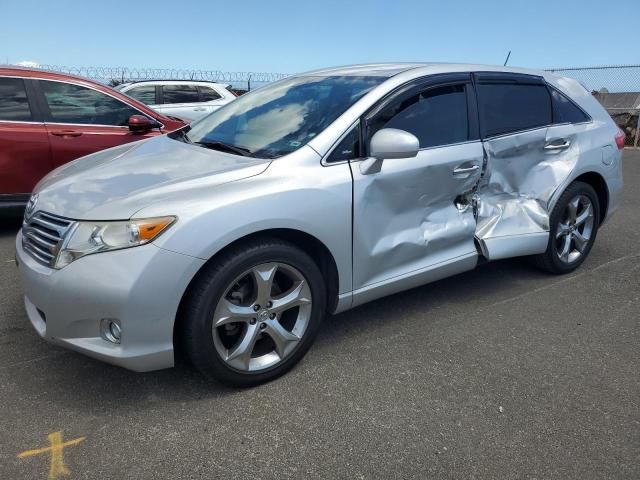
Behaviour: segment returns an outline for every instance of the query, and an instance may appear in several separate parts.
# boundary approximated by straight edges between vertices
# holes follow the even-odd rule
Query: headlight
[[[170,216],[165,217],[142,219],[134,219],[127,221],[80,221],[75,223],[64,242],[56,258],[55,268],[60,269],[77,259],[85,255],[143,245],[151,241],[175,222],[176,217]]]

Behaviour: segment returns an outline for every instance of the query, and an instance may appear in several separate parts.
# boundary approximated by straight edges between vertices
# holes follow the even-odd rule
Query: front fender
[[[351,254],[352,234],[351,211],[351,177],[348,164],[323,167],[317,154],[310,155],[307,148],[305,154],[291,155],[274,161],[265,172],[259,175],[212,188],[210,192],[201,193],[180,202],[172,201],[147,207],[136,214],[142,218],[163,215],[176,215],[179,221],[153,243],[165,249],[207,260],[228,245],[246,236],[269,229],[288,229],[300,231],[314,237],[326,246],[336,262],[339,280],[339,294],[351,291]]]

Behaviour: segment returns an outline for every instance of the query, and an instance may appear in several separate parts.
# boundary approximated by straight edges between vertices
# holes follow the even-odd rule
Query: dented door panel
[[[442,147],[420,150],[416,158],[384,160],[378,173],[362,174],[357,161],[351,162],[354,185],[354,240],[353,251],[354,273],[354,289],[365,287],[426,269],[440,264],[450,269],[457,259],[464,260],[466,269],[475,267],[476,250],[474,245],[475,219],[470,201],[472,192],[479,180],[483,161],[482,142],[476,141]],[[475,259],[469,263],[470,255]]]
[[[571,175],[576,166],[580,152],[576,136],[582,127],[574,124],[547,127],[484,141],[485,155],[485,170],[475,196],[477,219],[476,237],[481,247],[483,255],[492,260],[522,255],[530,255],[544,252],[548,243],[549,217],[552,206],[550,200]]]

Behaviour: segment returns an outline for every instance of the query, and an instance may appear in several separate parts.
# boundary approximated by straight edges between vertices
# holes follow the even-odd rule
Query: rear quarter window
[[[512,133],[552,124],[552,105],[550,95],[546,85],[541,84],[499,83],[481,83],[477,85],[477,93],[481,132],[483,137],[488,137]]]
[[[591,121],[590,120],[589,116],[567,97],[558,91],[551,87],[550,89],[553,106],[553,123],[559,124],[564,123],[578,123]]]

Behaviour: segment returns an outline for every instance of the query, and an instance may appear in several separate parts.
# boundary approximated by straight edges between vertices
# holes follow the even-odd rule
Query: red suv
[[[178,118],[161,115],[141,103],[106,86],[83,78],[39,70],[14,67],[2,67],[0,71],[0,207],[19,207],[25,205],[34,186],[45,174],[64,163],[100,150],[166,133],[184,126],[185,122]]]

